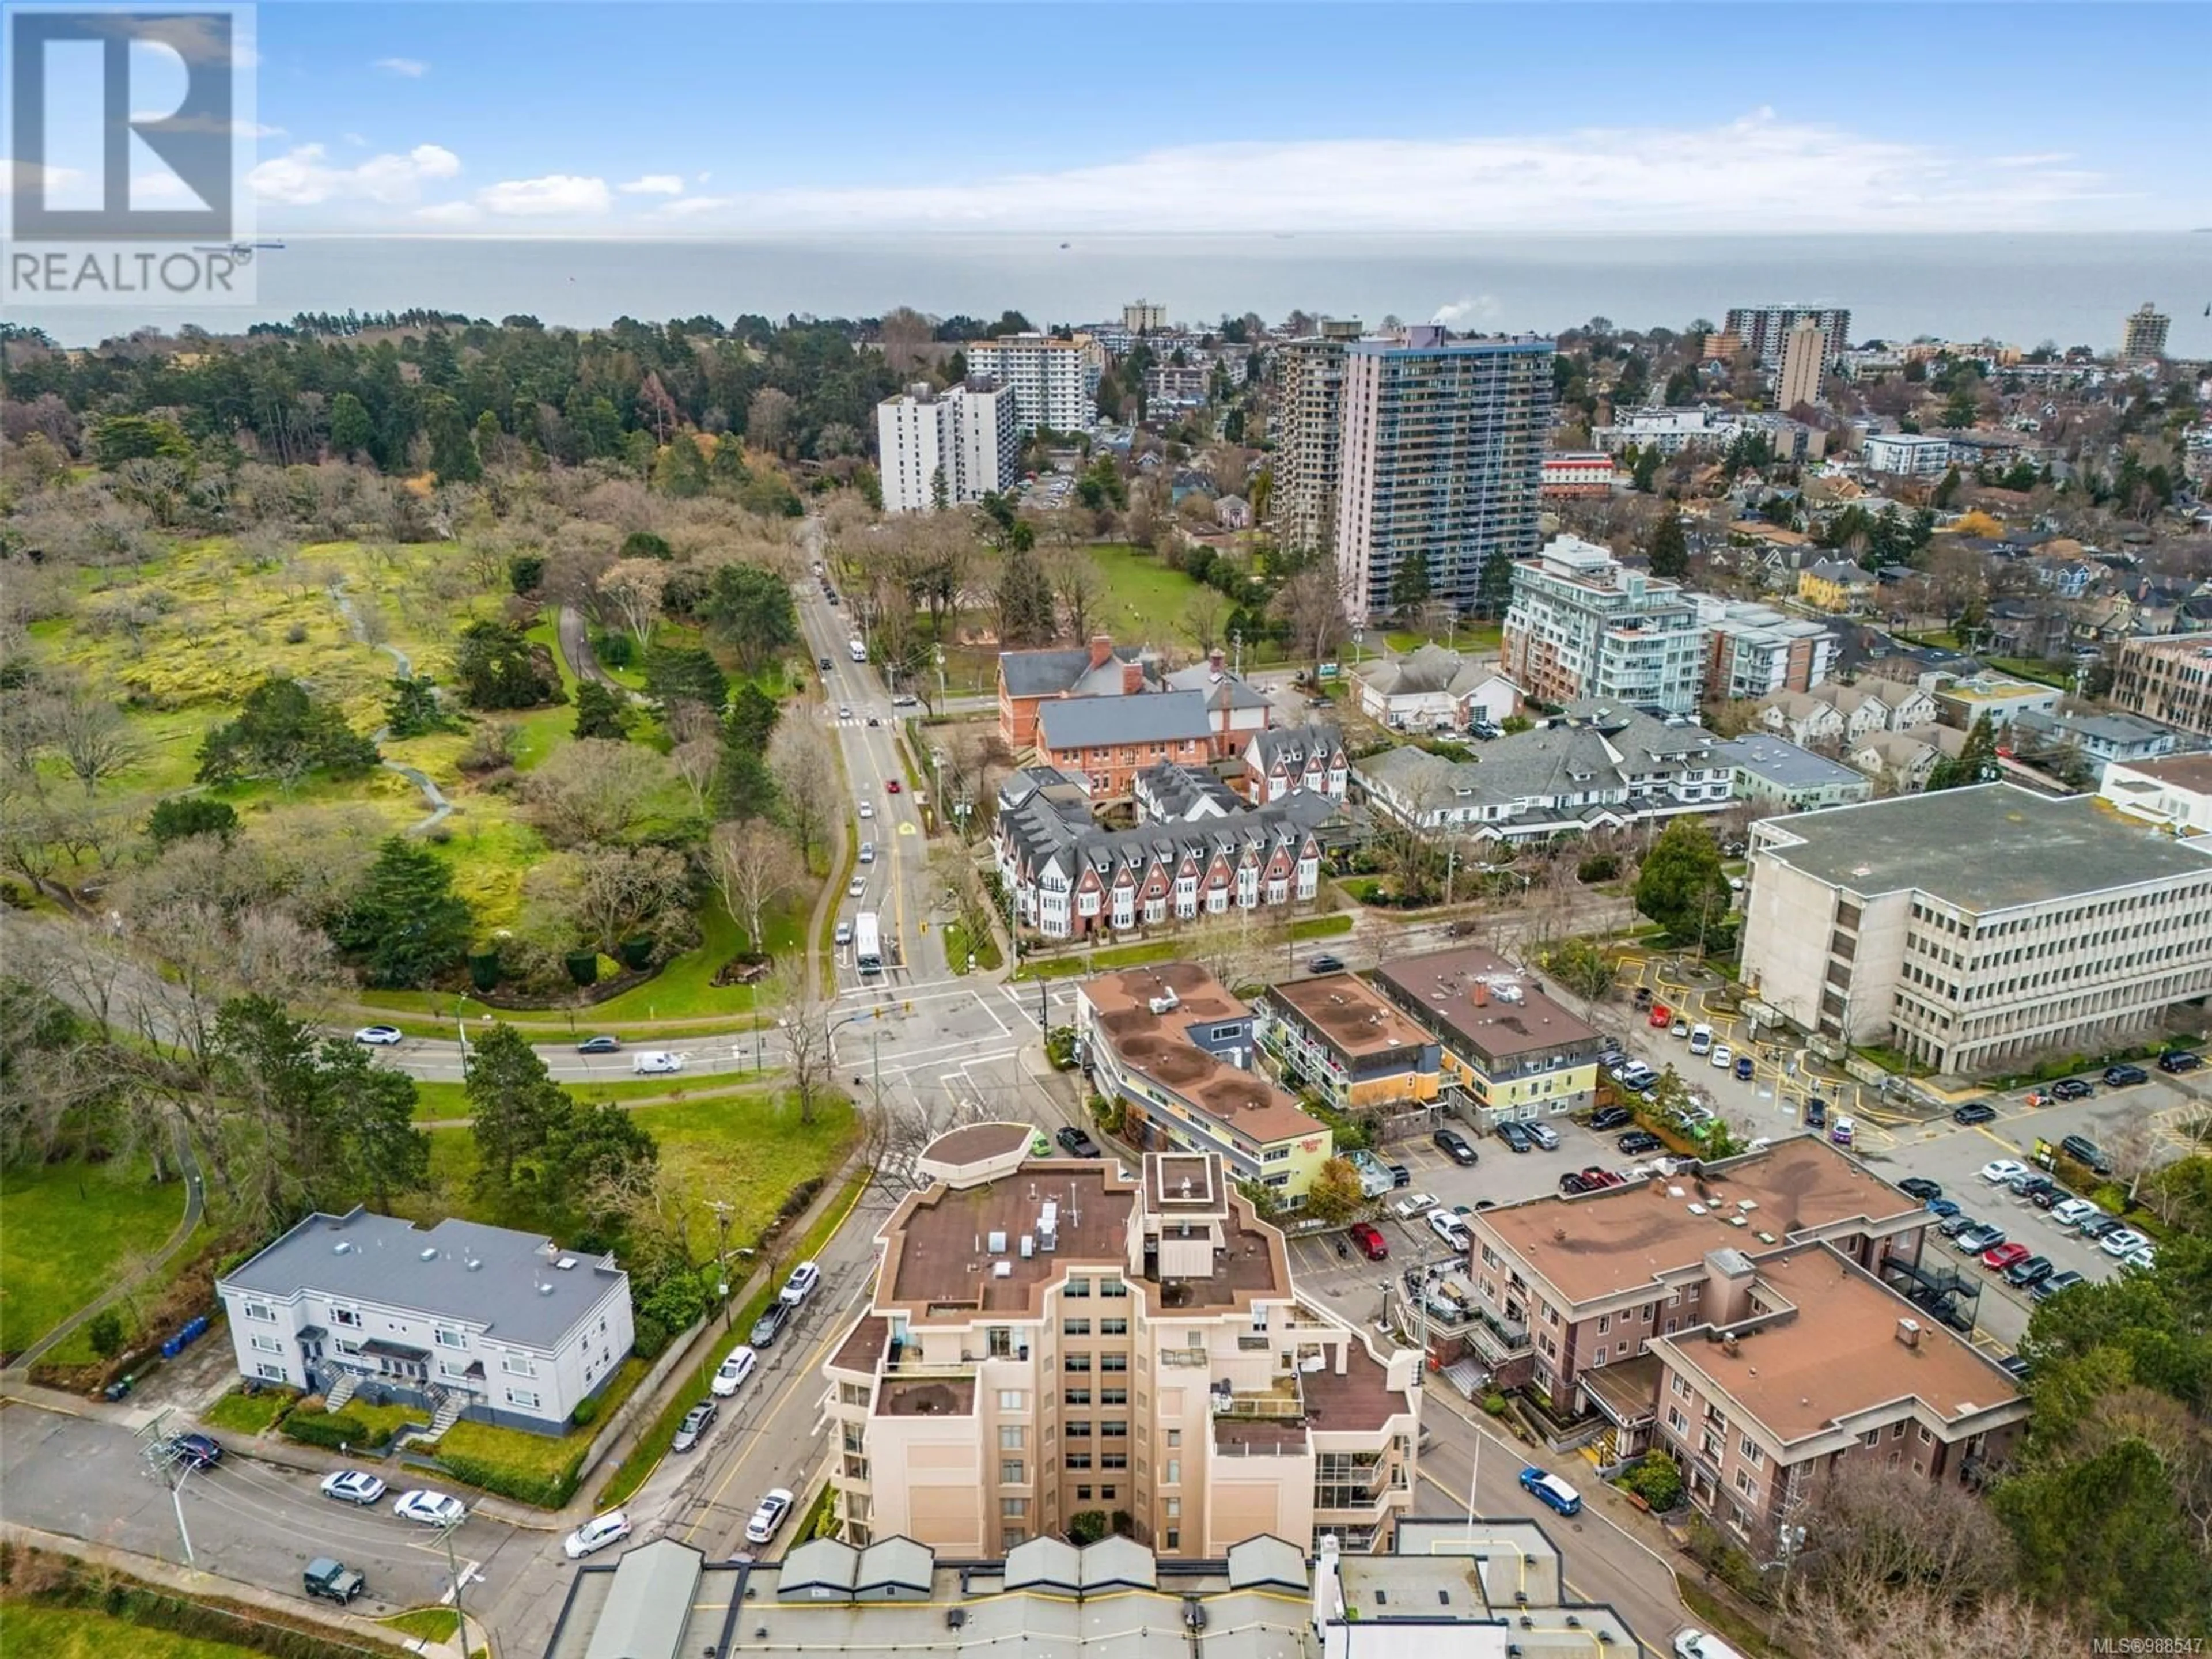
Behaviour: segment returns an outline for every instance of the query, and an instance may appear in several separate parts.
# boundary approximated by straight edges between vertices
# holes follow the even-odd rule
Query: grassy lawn
[[[1087,549],[1105,581],[1106,592],[1092,612],[1093,630],[1110,633],[1118,643],[1165,646],[1181,641],[1182,615],[1200,586],[1181,571],[1168,568],[1159,558],[1126,544],[1098,544]]]
[[[1351,933],[1356,926],[1356,917],[1345,912],[1301,919],[1291,923],[1289,931],[1291,939],[1300,941],[1328,937]]]
[[[401,1404],[374,1405],[363,1395],[358,1395],[344,1406],[338,1414],[362,1424],[368,1438],[353,1449],[384,1448],[396,1433],[410,1425],[427,1425],[432,1415],[428,1408]],[[300,1444],[315,1443],[301,1439]],[[376,1385],[372,1382],[364,1386],[372,1389]]]
[[[115,1280],[118,1270],[134,1253],[155,1251],[165,1243],[185,1212],[185,1190],[180,1182],[156,1187],[149,1182],[147,1164],[99,1165],[68,1163],[0,1175],[0,1352],[17,1352],[89,1302]]]
[[[251,1397],[236,1389],[226,1395],[202,1415],[206,1423],[241,1435],[256,1436],[266,1431],[300,1396],[283,1389],[269,1389]]]
[[[1025,959],[1013,977],[1020,979],[1073,977],[1173,960],[1188,948],[1187,942],[1168,939],[1041,959]]]
[[[968,956],[973,951],[975,969],[985,971],[996,970],[1001,964],[1002,956],[994,937],[988,933],[971,939],[964,927],[957,922],[949,922],[944,927],[944,943],[950,965],[956,975],[969,972]]]
[[[1389,631],[1382,637],[1391,651],[1401,653],[1409,653],[1432,641],[1466,654],[1497,653],[1502,647],[1502,625],[1496,623],[1468,621],[1452,629],[1440,637],[1420,632],[1401,630]],[[1370,648],[1360,653],[1368,657],[1376,654]]]
[[[458,1632],[458,1615],[451,1607],[425,1607],[398,1614],[379,1621],[381,1625],[402,1635],[437,1644],[450,1641]]]
[[[89,1610],[41,1606],[12,1599],[0,1602],[0,1649],[11,1659],[111,1659],[111,1656],[128,1654],[134,1659],[263,1659],[257,1650],[242,1646],[193,1638],[155,1629]]]
[[[599,1492],[595,1507],[602,1510],[619,1504],[635,1492],[662,1460],[684,1411],[705,1394],[713,1374],[723,1358],[742,1340],[780,1285],[775,1275],[769,1275],[763,1289],[749,1300],[707,1344],[702,1358],[682,1385],[671,1392],[665,1405]],[[865,1169],[852,1176],[812,1227],[781,1255],[784,1261],[794,1261],[816,1256],[850,1215],[873,1172]]]
[[[592,1423],[557,1437],[465,1420],[456,1423],[441,1439],[434,1454],[457,1480],[543,1507],[557,1508],[572,1494],[575,1473],[603,1427],[628,1399],[650,1369],[647,1362],[634,1357],[623,1361],[599,1397]]]
[[[649,1102],[655,1104],[707,1101],[757,1093],[764,1082],[774,1079],[778,1069],[771,1065],[757,1082],[751,1074],[714,1074],[688,1086],[680,1078],[653,1077],[562,1085],[573,1097],[587,1104]],[[416,1121],[440,1121],[469,1118],[472,1113],[463,1083],[450,1081],[417,1081]]]

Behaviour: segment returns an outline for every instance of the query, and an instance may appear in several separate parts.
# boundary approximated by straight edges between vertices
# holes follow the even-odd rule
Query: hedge
[[[343,1413],[295,1411],[287,1417],[282,1428],[288,1437],[330,1450],[365,1447],[374,1443],[374,1436],[364,1420]]]
[[[441,1449],[435,1453],[438,1464],[459,1480],[475,1488],[548,1510],[560,1510],[575,1492],[579,1471],[591,1445],[586,1438],[562,1468],[550,1474],[539,1474]]]

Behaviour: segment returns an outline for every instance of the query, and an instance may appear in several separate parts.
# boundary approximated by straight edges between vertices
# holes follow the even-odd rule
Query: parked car
[[[1709,1054],[1714,1046],[1714,1034],[1711,1025],[1700,1023],[1692,1027],[1688,1037],[1689,1048],[1692,1054],[1703,1055]]]
[[[1992,1184],[2002,1184],[2016,1175],[2026,1175],[2028,1167],[2014,1159],[1994,1159],[1983,1166],[1978,1173],[1981,1180]]]
[[[2006,1177],[2002,1184],[2018,1195],[2027,1197],[2044,1188],[2056,1184],[2050,1176],[2039,1170],[2023,1170]]]
[[[749,1344],[757,1350],[773,1345],[791,1319],[793,1310],[789,1304],[778,1301],[770,1303],[757,1320],[748,1337]]]
[[[698,1401],[686,1412],[680,1422],[671,1444],[671,1451],[677,1453],[685,1452],[693,1449],[705,1437],[719,1417],[719,1407],[711,1398]]]
[[[2125,1231],[2118,1218],[2101,1212],[2085,1218],[2078,1224],[2076,1230],[2080,1237],[2086,1240],[2100,1243],[2115,1232]]]
[[[2000,1367],[2016,1381],[2025,1379],[2030,1365],[2025,1357],[2014,1352],[1996,1361]]]
[[[2062,1102],[2088,1098],[2094,1095],[2094,1086],[2079,1078],[2069,1077],[2057,1081],[2051,1085],[2049,1092]]]
[[[1689,1028],[1689,1023],[1686,1018],[1679,1015],[1674,1020],[1671,1030],[1671,1035],[1678,1038],[1686,1036]]]
[[[1594,1132],[1603,1133],[1624,1127],[1634,1121],[1632,1111],[1625,1107],[1614,1106],[1603,1109],[1595,1114],[1589,1121],[1589,1127]]]
[[[1547,1125],[1540,1122],[1531,1122],[1523,1126],[1525,1132],[1538,1146],[1546,1151],[1557,1151],[1561,1142],[1559,1134]]]
[[[1979,1226],[1962,1231],[1953,1239],[1953,1248],[1963,1255],[1978,1255],[2006,1241],[2005,1229],[1991,1224],[1984,1224]]]
[[[675,1052],[661,1050],[640,1051],[633,1059],[633,1073],[639,1075],[674,1073],[682,1071],[685,1057]]]
[[[1658,1136],[1647,1130],[1637,1129],[1622,1134],[1615,1144],[1624,1155],[1633,1157],[1659,1150],[1664,1144]]]
[[[387,1024],[372,1024],[358,1029],[354,1034],[354,1041],[358,1043],[372,1046],[395,1046],[403,1040],[404,1035],[398,1027]]]
[[[1387,1166],[1391,1177],[1394,1189],[1410,1187],[1412,1181],[1412,1171],[1408,1166],[1401,1164],[1393,1164]]]
[[[1679,1632],[1674,1639],[1673,1650],[1676,1659],[1741,1659],[1740,1653],[1717,1635],[1695,1628],[1690,1628]]]
[[[821,1275],[818,1265],[811,1260],[801,1261],[793,1268],[779,1293],[780,1300],[796,1308],[805,1303],[818,1284]]]
[[[776,1488],[765,1495],[748,1521],[745,1530],[746,1541],[755,1545],[765,1545],[771,1541],[787,1516],[794,1502],[793,1494],[788,1489]]]
[[[1576,1489],[1560,1478],[1538,1468],[1531,1466],[1522,1468],[1518,1478],[1522,1489],[1564,1516],[1571,1516],[1579,1513],[1583,1502]]]
[[[2155,1265],[2155,1245],[2146,1243],[2129,1252],[2123,1259],[2124,1265],[2148,1271]]]
[[[757,1367],[757,1352],[749,1346],[740,1345],[731,1352],[720,1364],[710,1382],[710,1391],[714,1395],[726,1397],[734,1395]]]
[[[1427,1220],[1432,1232],[1454,1250],[1463,1252],[1468,1248],[1469,1236],[1464,1224],[1451,1212],[1440,1206],[1428,1213]]]
[[[1724,1042],[1714,1046],[1710,1052],[1710,1064],[1716,1068],[1728,1070],[1733,1066],[1734,1052],[1731,1047]]]
[[[302,1585],[305,1594],[313,1598],[327,1599],[343,1607],[366,1591],[364,1575],[331,1558],[315,1558],[303,1571]]]
[[[576,1050],[579,1054],[586,1055],[611,1054],[620,1051],[622,1045],[618,1039],[610,1035],[597,1035],[578,1042]]]
[[[1575,1195],[1591,1190],[1590,1186],[1580,1173],[1573,1171],[1563,1173],[1558,1182],[1559,1189],[1563,1195]]]
[[[1667,1004],[1654,1001],[1650,1006],[1646,1022],[1650,1027],[1663,1030],[1668,1029],[1673,1018],[1672,1011]]]
[[[1943,1189],[1940,1183],[1925,1177],[1910,1176],[1898,1182],[1899,1189],[1910,1196],[1924,1200],[1942,1198]]]
[[[167,1442],[167,1449],[173,1456],[197,1469],[204,1470],[220,1464],[225,1454],[221,1444],[210,1437],[199,1432],[187,1432],[174,1436]]]
[[[466,1518],[466,1505],[458,1498],[430,1490],[419,1489],[408,1492],[395,1501],[394,1514],[401,1518],[428,1525],[445,1526],[458,1524]]]
[[[1754,1060],[1750,1055],[1738,1055],[1735,1060],[1734,1068],[1735,1076],[1740,1080],[1751,1080],[1754,1075]]]
[[[1331,974],[1344,971],[1345,963],[1335,955],[1328,953],[1319,953],[1311,957],[1308,963],[1309,970],[1316,974]]]
[[[1447,1127],[1436,1130],[1432,1138],[1434,1144],[1455,1163],[1464,1166],[1472,1166],[1479,1163],[1479,1155],[1471,1143],[1455,1129]],[[1514,1147],[1515,1151],[1527,1151],[1525,1145]],[[1505,1126],[1517,1129],[1517,1126]]]
[[[1507,1121],[1498,1125],[1498,1134],[1516,1154],[1526,1154],[1533,1150],[1534,1143],[1522,1125],[1514,1121]],[[1447,1132],[1438,1131],[1439,1136]]]
[[[2045,1300],[2073,1285],[2085,1282],[2085,1276],[2078,1272],[2066,1270],[2053,1273],[2031,1286],[2032,1294],[2039,1301]]]
[[[1059,1146],[1070,1156],[1081,1158],[1100,1158],[1103,1154],[1097,1143],[1084,1129],[1069,1125],[1057,1131],[1054,1139]]]
[[[2124,1258],[2151,1243],[2148,1237],[2134,1230],[2123,1226],[2108,1233],[2099,1242],[2100,1249],[2109,1255],[2118,1258]]]
[[[2030,1257],[2031,1252],[2027,1245],[2017,1242],[2008,1242],[1993,1247],[1983,1252],[1980,1257],[1981,1266],[1992,1271],[2002,1272]]]
[[[1807,1127],[1816,1129],[1825,1127],[1828,1103],[1823,1097],[1811,1096],[1807,1098],[1804,1109],[1804,1121]]]
[[[2038,1255],[2029,1255],[2017,1259],[2003,1269],[2003,1275],[2008,1283],[2017,1288],[2030,1289],[2053,1273],[2056,1267],[2048,1257]]]
[[[2109,1087],[2125,1087],[2148,1082],[2148,1073],[2142,1067],[2131,1064],[2122,1063],[2107,1066],[2103,1074],[2103,1081]]]
[[[2194,1052],[2175,1049],[2161,1054],[2157,1061],[2160,1069],[2171,1074],[2179,1074],[2196,1071],[2202,1064],[2201,1056]]]
[[[1599,1166],[1586,1166],[1580,1173],[1588,1188],[1592,1190],[1624,1185],[1624,1176]]]
[[[2032,1204],[2041,1210],[2052,1211],[2061,1205],[2076,1200],[2076,1195],[2054,1182],[2047,1186],[2029,1191],[2027,1195]]]
[[[2072,1227],[2090,1218],[2103,1213],[2094,1201],[2085,1198],[2070,1198],[2057,1204],[2051,1210],[2051,1218],[2053,1223],[2063,1227]]]
[[[2080,1134],[2069,1134],[2060,1141],[2059,1149],[2065,1156],[2087,1167],[2100,1176],[2109,1176],[2113,1170],[2109,1158],[2098,1144]]]
[[[1929,1213],[1946,1218],[1960,1213],[1960,1206],[1956,1201],[1947,1198],[1937,1198],[1927,1200],[1925,1207]]]
[[[1849,1116],[1839,1116],[1829,1126],[1828,1137],[1832,1145],[1846,1147],[1853,1145],[1855,1134],[1855,1121]]]
[[[374,1505],[380,1501],[386,1491],[386,1483],[381,1479],[364,1471],[347,1470],[334,1473],[325,1477],[319,1488],[325,1498],[364,1507]]]
[[[1947,1238],[1954,1239],[1968,1231],[1979,1230],[1985,1224],[1978,1218],[1962,1212],[1957,1212],[1944,1219],[1939,1225],[1937,1230],[1940,1235]]]
[[[592,1518],[568,1535],[564,1541],[564,1553],[569,1559],[580,1559],[629,1535],[633,1528],[624,1512],[616,1510]]]
[[[1381,1231],[1370,1222],[1354,1222],[1348,1230],[1352,1241],[1370,1261],[1387,1261],[1389,1255],[1388,1243]]]
[[[1394,1212],[1401,1219],[1409,1219],[1437,1206],[1437,1200],[1432,1195],[1423,1191],[1411,1194],[1394,1201],[1391,1206]]]
[[[1971,1102],[1956,1108],[1952,1115],[1955,1122],[1964,1126],[1972,1126],[1994,1121],[1997,1115],[1995,1107],[1986,1101]]]

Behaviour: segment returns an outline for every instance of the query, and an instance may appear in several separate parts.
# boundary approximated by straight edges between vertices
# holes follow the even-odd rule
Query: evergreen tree
[[[472,434],[458,404],[449,394],[434,393],[425,403],[425,428],[431,445],[430,468],[441,483],[470,482],[481,478],[482,468]]]
[[[709,483],[708,469],[694,438],[688,433],[678,432],[661,451],[655,465],[655,485],[665,493],[679,500],[705,494]]]
[[[711,653],[699,647],[653,646],[646,653],[647,691],[664,709],[677,702],[693,702],[719,715],[728,696],[726,678]]]
[[[568,698],[549,648],[529,641],[520,630],[503,623],[480,619],[461,630],[454,652],[454,677],[463,698],[473,708],[499,710],[519,709],[564,702]]]
[[[1028,528],[1026,521],[1018,521],[1010,541],[997,589],[997,603],[1000,621],[1002,649],[1048,644],[1057,635],[1055,604],[1049,580],[1030,547],[1023,544],[1019,532]]]
[[[1418,550],[1407,553],[1394,573],[1390,590],[1391,604],[1401,617],[1409,617],[1431,599],[1432,591],[1426,560]]]
[[[1954,464],[1948,468],[1932,494],[1931,500],[1934,506],[1940,509],[1948,509],[1958,496],[1962,483],[1960,468]]]
[[[404,836],[387,837],[353,901],[331,926],[331,935],[341,949],[359,955],[370,983],[378,987],[418,988],[460,958],[470,942],[474,921],[468,903],[453,891],[450,869],[434,853]]]
[[[1690,940],[1710,935],[1714,925],[1728,917],[1731,898],[1717,846],[1708,827],[1688,818],[1678,818],[1667,826],[1644,861],[1637,884],[1634,903],[1640,912],[1666,929],[1677,940]]]
[[[526,1040],[511,1026],[500,1022],[476,1040],[464,1087],[471,1111],[471,1129],[479,1158],[478,1182],[486,1188],[501,1191],[513,1189],[518,1161],[544,1148],[550,1133],[573,1109],[569,1096],[550,1079],[546,1066]]]
[[[1925,788],[1929,793],[1996,781],[2001,775],[1996,732],[1987,713],[1978,715],[1959,756],[1938,760],[1930,769]]]
[[[625,700],[596,680],[586,680],[578,684],[575,698],[576,714],[571,734],[577,738],[601,738],[620,741],[629,738],[630,714]]]
[[[1662,459],[1656,445],[1643,449],[1638,456],[1632,474],[1634,489],[1639,493],[1650,494],[1654,492],[1658,470]]]
[[[1646,550],[1650,572],[1652,575],[1678,581],[1687,577],[1689,568],[1689,550],[1685,530],[1679,511],[1671,506],[1654,528]]]
[[[461,722],[444,708],[437,697],[434,681],[423,676],[397,676],[389,682],[384,706],[388,733],[393,738],[408,738],[434,732],[458,729]]]
[[[365,405],[353,392],[341,391],[331,400],[330,417],[330,447],[333,453],[342,457],[355,458],[370,450],[374,441],[374,427]]]
[[[319,701],[295,681],[273,675],[248,692],[236,719],[210,730],[200,744],[198,781],[217,786],[257,776],[275,777],[288,788],[310,771],[321,770],[334,777],[356,776],[370,769],[379,758],[374,743],[352,731],[336,706]]]
[[[147,833],[159,848],[165,849],[175,842],[201,835],[215,835],[227,842],[234,836],[240,821],[232,805],[201,794],[167,798],[155,805],[148,820]]]

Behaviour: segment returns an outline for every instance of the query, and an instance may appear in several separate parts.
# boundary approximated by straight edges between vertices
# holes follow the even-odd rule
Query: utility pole
[[[464,1583],[458,1565],[453,1543],[453,1534],[466,1518],[465,1514],[460,1519],[443,1525],[439,1530],[447,1553],[453,1587],[454,1609],[456,1613],[462,1652],[465,1658],[471,1652],[468,1621],[463,1601]]]
[[[729,1329],[732,1316],[731,1309],[731,1291],[726,1266],[728,1233],[732,1220],[732,1206],[728,1201],[717,1199],[710,1201],[708,1206],[714,1212],[718,1231],[718,1292],[724,1304],[726,1330]]]
[[[179,1531],[183,1562],[188,1567],[196,1564],[181,1499],[182,1490],[194,1465],[175,1448],[164,1429],[170,1412],[165,1407],[138,1431],[148,1473],[163,1482],[171,1493]]]

